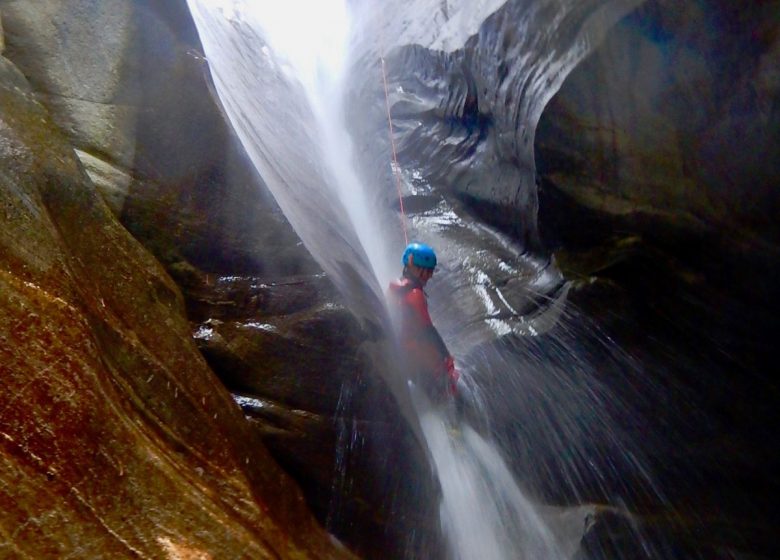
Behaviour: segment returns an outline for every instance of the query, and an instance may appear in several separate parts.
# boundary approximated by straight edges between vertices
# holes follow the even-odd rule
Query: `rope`
[[[403,200],[401,184],[400,167],[397,160],[397,152],[394,138],[394,134],[389,99],[388,87],[384,57],[380,57],[385,97],[390,142],[392,153],[392,165],[394,173],[399,201],[400,208],[402,229],[404,234],[405,244],[408,245],[409,243],[406,224],[406,218]]]

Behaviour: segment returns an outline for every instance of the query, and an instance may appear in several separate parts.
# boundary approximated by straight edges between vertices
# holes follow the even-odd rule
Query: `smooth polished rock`
[[[601,46],[571,74],[543,113],[536,141],[540,173],[548,188],[604,219],[620,221],[638,231],[657,226],[672,230],[681,229],[700,235],[718,230],[724,240],[761,250],[779,242],[780,234],[774,219],[780,207],[775,178],[780,174],[780,113],[776,108],[780,87],[775,70],[780,54],[777,32],[780,27],[776,3],[748,2],[738,8],[717,2],[677,3],[650,1],[615,27]],[[555,220],[555,236],[574,237],[566,227],[565,208],[557,212],[555,196],[549,196],[541,211]]]
[[[45,0],[35,3],[5,2],[2,9],[7,42],[6,56],[22,70],[57,125],[81,153],[90,154],[85,163],[123,224],[166,265],[184,259],[212,271],[299,273],[318,270],[266,190],[227,124],[213,92],[209,74],[185,1],[159,3],[137,0],[113,0],[107,3],[83,0],[66,4]],[[111,172],[96,172],[98,166]]]
[[[0,534],[4,535],[4,555],[41,558],[85,557],[312,558],[349,558],[353,556],[316,525],[295,483],[276,465],[227,392],[202,359],[192,341],[181,294],[156,260],[117,222],[92,185],[67,140],[38,101],[22,74],[4,58],[0,58],[0,281],[0,365],[4,386],[0,394]]]

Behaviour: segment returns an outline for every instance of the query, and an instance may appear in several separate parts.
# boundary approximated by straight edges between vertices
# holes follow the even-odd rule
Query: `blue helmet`
[[[437,258],[435,252],[430,246],[420,243],[412,242],[405,249],[402,258],[402,262],[405,266],[409,264],[409,256],[413,256],[413,264],[419,268],[434,269],[437,264]]]

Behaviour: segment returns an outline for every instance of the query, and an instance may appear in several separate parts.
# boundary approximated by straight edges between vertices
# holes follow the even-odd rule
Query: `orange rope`
[[[401,184],[400,169],[397,159],[397,152],[395,142],[389,101],[389,97],[387,80],[384,57],[380,57],[385,97],[390,141],[392,152],[392,162],[394,174],[395,175],[401,215],[401,223],[404,235],[406,246],[409,242],[406,225],[406,218],[403,200]]]

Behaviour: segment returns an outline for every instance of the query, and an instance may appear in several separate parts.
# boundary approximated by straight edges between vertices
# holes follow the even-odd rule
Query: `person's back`
[[[454,367],[454,361],[430,318],[424,286],[432,276],[436,265],[436,255],[430,247],[417,243],[412,243],[405,249],[402,260],[404,267],[402,276],[399,280],[391,282],[388,291],[388,299],[398,335],[399,343],[411,379],[423,387],[430,398],[434,400],[440,400],[448,394],[453,395],[457,392],[458,374]]]

